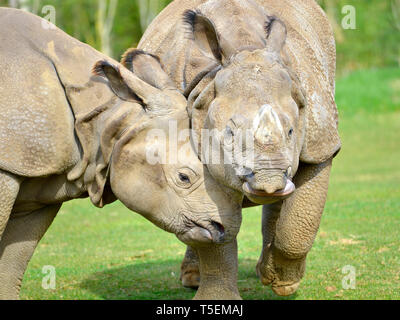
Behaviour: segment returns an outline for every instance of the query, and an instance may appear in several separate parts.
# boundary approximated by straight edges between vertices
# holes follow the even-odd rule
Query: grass
[[[321,5],[327,14],[334,29],[336,41],[337,53],[337,72],[342,75],[352,70],[368,69],[372,67],[395,66],[399,66],[400,48],[400,33],[398,27],[400,20],[399,16],[395,14],[395,1],[369,0],[318,0],[317,2]],[[342,26],[343,18],[345,22],[349,12],[343,14],[342,9],[346,10],[345,6],[351,5],[355,10],[355,29],[347,29]],[[397,4],[397,10],[400,10],[400,8]]]
[[[386,69],[357,72],[339,80],[337,87],[337,100],[341,115],[340,127],[343,149],[334,162],[328,199],[318,235],[307,261],[307,271],[299,290],[294,296],[285,299],[400,299],[400,242],[399,238],[400,222],[400,110],[399,91],[400,69]],[[65,204],[57,218],[39,245],[30,263],[24,279],[21,294],[21,299],[191,299],[195,292],[181,287],[179,280],[179,267],[186,247],[173,236],[158,229],[138,215],[127,210],[118,202],[102,210],[96,209],[86,200],[77,200]],[[262,286],[255,275],[255,267],[261,248],[261,222],[260,208],[247,209],[243,215],[243,224],[239,236],[239,289],[244,299],[284,299],[275,295],[270,288]],[[42,268],[46,265],[55,265],[57,273],[57,286],[55,290],[42,290]],[[342,289],[343,268],[347,264],[356,268],[356,290],[346,290]]]

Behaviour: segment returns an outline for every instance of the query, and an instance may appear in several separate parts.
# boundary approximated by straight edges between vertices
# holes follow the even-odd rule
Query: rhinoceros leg
[[[281,201],[276,203],[268,205],[263,205],[262,216],[262,224],[263,246],[263,250],[269,246],[272,242],[275,235],[276,227],[276,223],[279,217],[282,208],[283,202]]]
[[[263,242],[261,255],[258,261],[256,269],[257,276],[262,280],[262,275],[260,269],[263,262],[265,260],[264,253],[267,253],[270,246],[275,236],[276,228],[276,224],[280,214],[282,207],[283,202],[281,201],[276,203],[263,206],[262,213],[262,234]]]
[[[184,258],[181,265],[181,272],[180,279],[184,287],[198,289],[200,282],[199,259],[195,251],[192,247],[188,246]]]
[[[297,289],[305,271],[306,257],[312,246],[319,227],[320,221],[325,204],[328,190],[330,172],[332,159],[322,164],[316,165],[302,164],[295,178],[296,192],[284,202],[279,216],[279,205],[263,209],[263,219],[266,224],[263,228],[264,245],[262,254],[257,267],[257,272],[263,284],[267,285],[271,284],[274,292],[279,295],[286,296],[294,293]]]
[[[201,276],[200,281],[199,288],[194,298],[198,300],[237,300],[241,299],[237,286],[238,260],[237,243],[236,239],[232,242],[220,245],[207,246],[196,249],[199,259],[200,272]]]
[[[194,298],[198,300],[224,300],[241,299],[240,295],[237,288],[237,271],[238,267],[237,254],[237,242],[236,241],[222,245],[204,246],[206,247],[195,249],[188,246],[181,268],[181,276],[182,284],[186,287],[199,288]]]
[[[6,172],[0,170],[0,242],[4,232],[16,198],[18,194],[20,185],[20,179],[13,175]]]
[[[29,261],[38,243],[51,224],[61,205],[52,205],[30,213],[23,216],[11,216],[9,220],[0,243],[0,299],[18,299],[23,276]]]

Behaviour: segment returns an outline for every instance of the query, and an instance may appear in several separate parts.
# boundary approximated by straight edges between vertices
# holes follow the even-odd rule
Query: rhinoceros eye
[[[291,137],[292,137],[293,133],[293,129],[291,128],[288,133],[288,136]]]
[[[187,189],[193,188],[191,187],[196,184],[196,182],[200,179],[200,175],[190,168],[188,167],[182,167],[177,170],[176,175],[174,179],[175,184],[180,188]]]
[[[181,182],[187,183],[191,183],[189,176],[183,173],[179,173],[179,178]]]

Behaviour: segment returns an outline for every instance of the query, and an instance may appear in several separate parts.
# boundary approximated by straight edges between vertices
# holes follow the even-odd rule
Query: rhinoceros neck
[[[81,115],[89,113],[96,109],[100,106],[111,103],[115,100],[115,96],[105,80],[92,74],[92,69],[96,62],[104,59],[116,65],[119,63],[88,46],[73,39],[75,41],[70,41],[68,50],[63,50],[61,53],[63,57],[52,59],[55,68],[60,81],[64,88],[66,96],[75,118]]]
[[[267,18],[267,14],[261,6],[252,1],[224,0],[210,0],[198,6],[198,10],[213,22],[221,40],[222,49],[224,50],[224,44],[238,52],[247,50],[251,51],[264,48],[266,44],[266,39],[265,26]],[[185,64],[184,75],[183,77],[186,84],[186,93],[189,87],[193,87],[193,83],[199,80],[198,78],[204,71],[213,67],[213,63],[204,56],[201,51],[189,46],[191,52],[187,54],[188,60]]]
[[[266,41],[265,26],[267,18],[267,14],[261,6],[251,0],[244,1],[240,0],[210,0],[198,6],[198,9],[214,23],[220,36],[234,48],[239,50],[242,48],[261,48],[265,47]]]
[[[9,27],[18,35],[20,40],[30,44],[31,50],[35,51],[41,56],[49,61],[54,68],[60,83],[63,87],[68,101],[74,115],[83,113],[87,113],[110,100],[113,94],[105,82],[100,80],[92,75],[92,69],[96,62],[105,59],[114,64],[119,64],[111,58],[104,55],[93,48],[77,40],[54,26],[49,26],[43,25],[43,20],[34,15],[11,10],[10,16],[14,25]]]

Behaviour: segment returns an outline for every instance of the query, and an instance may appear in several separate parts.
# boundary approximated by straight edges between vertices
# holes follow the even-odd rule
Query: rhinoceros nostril
[[[223,225],[215,221],[211,221],[211,224],[213,227],[218,233],[218,238],[219,241],[223,241],[223,239],[225,235],[225,229]]]

